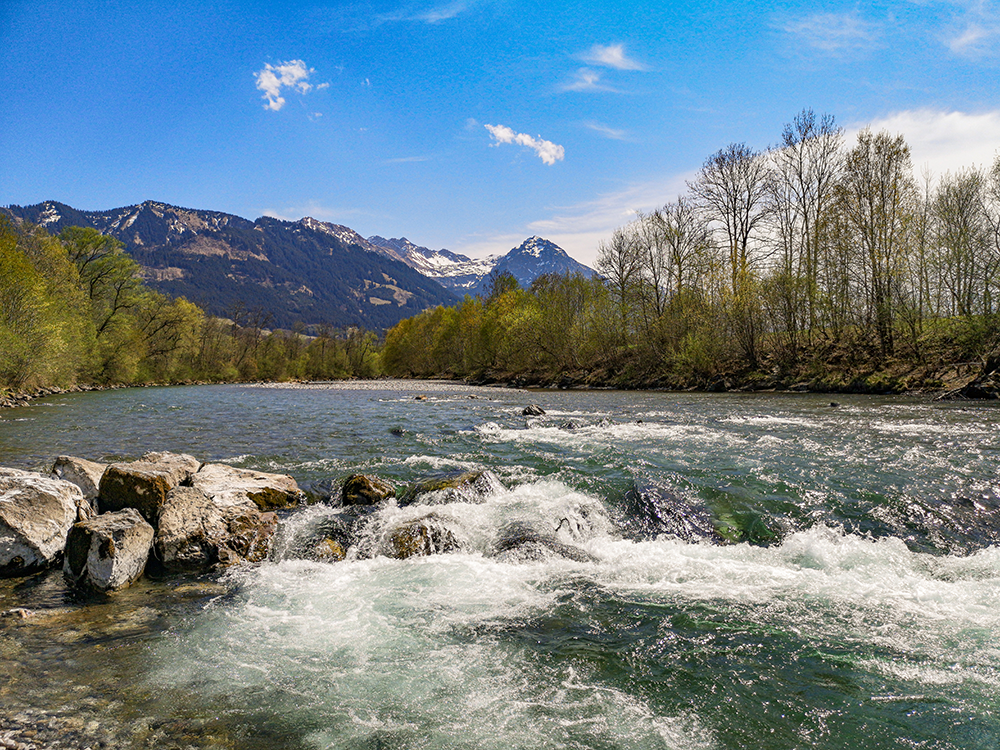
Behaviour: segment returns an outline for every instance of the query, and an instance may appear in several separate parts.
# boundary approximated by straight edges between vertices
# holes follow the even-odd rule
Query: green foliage
[[[234,309],[234,321],[211,318],[184,297],[173,299],[149,289],[142,281],[138,264],[123,251],[120,242],[90,229],[68,228],[56,239],[38,227],[14,226],[0,215],[0,388],[14,390],[79,383],[166,383],[193,380],[226,381],[257,378],[276,380],[311,378],[375,377],[381,374],[378,338],[370,332],[354,329],[341,333],[328,328],[316,336],[307,336],[301,326],[295,331],[267,331],[267,317],[259,310]]]

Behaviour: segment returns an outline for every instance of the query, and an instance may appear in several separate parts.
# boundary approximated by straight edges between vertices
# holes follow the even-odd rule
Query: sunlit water
[[[956,499],[981,496],[996,488],[1000,457],[995,408],[895,398],[812,396],[525,391],[397,382],[286,387],[225,386],[136,390],[55,397],[0,414],[0,465],[45,470],[59,453],[106,461],[165,449],[294,476],[305,486],[369,471],[403,485],[431,472],[488,467],[503,483],[483,498],[383,509],[365,529],[373,552],[385,528],[432,512],[458,539],[457,552],[399,561],[377,554],[336,563],[297,559],[295,542],[337,511],[324,504],[285,516],[272,561],[212,578],[144,582],[108,601],[74,598],[56,574],[0,583],[0,610],[21,605],[36,610],[33,619],[0,621],[0,715],[76,717],[75,731],[127,747],[318,748],[997,748],[1000,741],[1000,550],[970,530],[927,536],[897,522]],[[668,488],[713,512],[754,542],[716,545],[636,532],[625,497],[635,481]],[[547,530],[582,553],[582,562],[560,556],[495,554],[497,535],[513,520]],[[531,401],[547,410],[542,418],[520,416]]]

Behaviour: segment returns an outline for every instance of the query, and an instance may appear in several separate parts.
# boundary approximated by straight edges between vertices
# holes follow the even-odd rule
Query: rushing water
[[[326,748],[995,748],[1000,746],[1000,551],[985,528],[953,513],[976,499],[990,511],[1000,463],[997,409],[941,404],[918,399],[817,396],[524,391],[396,382],[282,387],[225,386],[136,390],[55,397],[0,414],[0,465],[45,470],[59,453],[106,461],[165,449],[294,476],[306,486],[365,470],[402,486],[430,472],[489,468],[502,482],[483,498],[438,498],[433,506],[388,507],[371,518],[367,534],[374,540],[392,524],[432,513],[460,543],[457,552],[403,560],[361,555],[336,563],[297,558],[295,541],[337,512],[322,503],[285,516],[272,561],[212,578],[147,581],[108,600],[75,598],[56,573],[0,583],[0,610],[28,606],[33,618],[0,620],[0,732],[45,721],[77,738],[65,747]],[[629,490],[638,482],[707,509],[735,542],[719,545],[656,534],[630,517]],[[546,530],[582,554],[496,554],[496,537],[513,521]],[[539,402],[547,416],[525,419],[520,409]]]

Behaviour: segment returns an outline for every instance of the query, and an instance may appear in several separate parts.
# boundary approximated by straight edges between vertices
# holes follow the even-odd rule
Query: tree
[[[754,150],[743,144],[732,144],[708,158],[696,179],[688,183],[688,187],[701,203],[709,218],[721,224],[728,249],[732,291],[738,294],[741,281],[749,276],[753,259],[751,241],[768,216],[770,209],[769,199],[773,178],[765,154]]]
[[[772,184],[774,211],[780,252],[780,275],[784,297],[780,304],[784,311],[785,323],[793,333],[800,327],[800,303],[804,303],[803,322],[810,335],[817,325],[820,272],[825,244],[823,236],[823,218],[834,198],[834,190],[843,162],[843,132],[831,115],[816,116],[812,109],[804,109],[783,130],[780,146],[774,150],[775,178]]]
[[[837,219],[840,224],[840,239],[854,260],[856,278],[863,292],[866,323],[874,329],[881,355],[893,354],[895,311],[903,288],[901,283],[906,264],[918,193],[912,174],[909,149],[902,136],[892,136],[883,131],[876,134],[864,129],[859,135],[857,145],[847,153],[843,175],[835,190]]]

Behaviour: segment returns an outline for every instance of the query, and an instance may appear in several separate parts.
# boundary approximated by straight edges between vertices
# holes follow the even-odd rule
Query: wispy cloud
[[[375,20],[377,24],[396,22],[420,22],[430,24],[438,24],[452,19],[464,13],[472,4],[471,0],[455,0],[442,4],[437,4],[430,7],[418,8],[411,6],[393,13],[378,15]]]
[[[628,140],[628,135],[627,131],[616,129],[595,121],[588,121],[583,123],[584,127],[598,133],[606,138],[614,140]]]
[[[384,160],[384,164],[394,164],[417,163],[426,162],[430,160],[431,156],[407,156],[405,157],[397,157]]]
[[[828,54],[849,54],[869,49],[875,44],[879,36],[878,27],[871,22],[861,18],[855,14],[817,13],[808,16],[781,19],[777,23],[778,28],[814,50],[818,50]]]
[[[492,145],[513,144],[524,146],[532,149],[545,164],[552,165],[564,159],[565,153],[564,147],[547,140],[516,132],[507,126],[486,124],[485,127],[496,142]]]
[[[309,83],[309,78],[316,71],[309,67],[301,60],[292,60],[285,62],[280,62],[276,65],[266,64],[263,69],[254,73],[257,89],[263,92],[263,97],[267,102],[263,108],[278,112],[285,105],[286,101],[282,95],[283,91],[290,90],[305,94],[314,89],[322,89],[328,87],[327,83],[316,85]]]
[[[572,79],[560,87],[560,91],[589,92],[610,92],[617,93],[617,89],[604,83],[601,77],[601,73],[588,68],[580,68],[574,75]]]
[[[950,112],[925,109],[898,112],[868,123],[857,123],[848,129],[848,136],[852,138],[861,129],[868,127],[875,131],[885,130],[893,134],[902,134],[911,150],[911,159],[918,176],[927,168],[937,176],[949,171],[953,173],[964,168],[990,166],[1000,153],[1000,110],[975,114],[954,111]]]
[[[956,0],[950,4],[957,8],[952,24],[943,32],[943,41],[952,53],[962,57],[971,58],[994,57],[1000,52],[997,42],[1000,37],[1000,8],[990,0]]]
[[[646,66],[639,62],[628,57],[623,44],[617,44],[605,45],[595,44],[592,48],[578,57],[588,64],[612,68],[619,70],[629,70],[638,71],[647,70]]]

